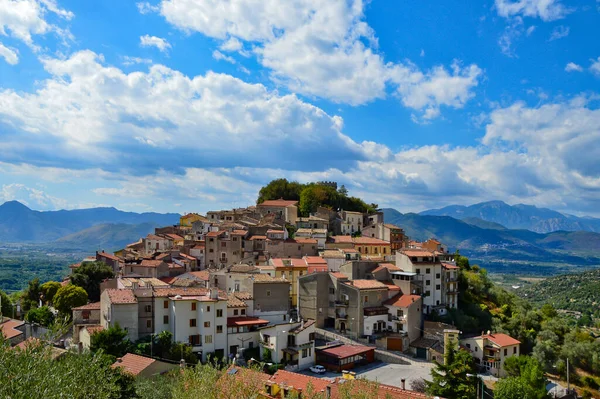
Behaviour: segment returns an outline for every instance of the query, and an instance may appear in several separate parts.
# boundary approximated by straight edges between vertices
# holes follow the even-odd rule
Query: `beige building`
[[[148,277],[157,278],[166,277],[170,275],[169,265],[165,262],[161,260],[151,260],[145,259],[140,262],[132,262],[126,263],[123,267],[123,276],[133,276]]]
[[[470,338],[461,339],[460,344],[469,350],[477,363],[487,371],[498,377],[505,377],[506,373],[503,367],[504,362],[508,357],[515,356],[519,356],[520,352],[520,346],[521,342],[503,333],[490,333],[488,330],[487,334]]]
[[[205,264],[207,268],[217,268],[224,267],[241,262],[244,258],[244,240],[248,233],[246,230],[235,230],[231,231],[221,230],[219,231],[213,231],[206,234],[205,247]]]
[[[297,207],[298,201],[292,200],[286,200],[280,199],[278,200],[268,200],[261,203],[257,205],[257,211],[264,217],[273,214],[277,218],[283,220],[289,224],[296,225],[297,219],[298,208]]]
[[[346,211],[342,211],[340,214],[342,220],[341,225],[341,235],[351,235],[357,233],[361,231],[363,227],[363,213],[359,212]]]

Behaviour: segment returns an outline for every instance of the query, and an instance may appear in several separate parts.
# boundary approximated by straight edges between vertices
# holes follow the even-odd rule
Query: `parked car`
[[[326,371],[325,367],[324,367],[321,365],[310,366],[310,371],[317,374],[325,373]]]

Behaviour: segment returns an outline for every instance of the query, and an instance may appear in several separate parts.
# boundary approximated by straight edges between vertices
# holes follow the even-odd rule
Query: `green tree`
[[[72,308],[84,305],[88,303],[88,296],[86,292],[83,288],[70,284],[60,288],[54,296],[54,305],[56,309],[64,315],[70,317],[72,314]]]
[[[54,319],[54,315],[50,309],[46,306],[42,306],[42,307],[30,309],[25,316],[25,320],[30,322],[39,324],[43,326],[49,326],[53,323]]]
[[[106,279],[113,278],[114,274],[113,269],[103,262],[88,262],[90,263],[85,263],[75,270],[71,276],[71,282],[72,284],[83,288],[88,294],[90,301],[95,302],[100,301],[100,283]]]
[[[40,289],[43,296],[44,301],[47,303],[51,304],[56,293],[61,287],[62,286],[60,282],[52,281],[48,281],[40,286]]]
[[[121,357],[127,353],[131,348],[131,342],[127,336],[127,331],[121,328],[118,323],[113,326],[103,330],[94,333],[91,337],[91,341],[90,350],[95,353],[101,351],[108,355],[116,357]]]
[[[22,301],[21,303],[23,311],[28,311],[29,309],[38,307],[40,299],[41,289],[40,283],[38,278],[34,278],[28,282],[28,286],[25,290],[22,295]]]
[[[257,203],[259,204],[267,200],[273,200],[282,198],[288,200],[299,200],[303,185],[297,182],[290,182],[284,178],[277,179],[270,182],[265,186],[260,189]]]
[[[8,317],[12,317],[13,315],[13,306],[12,302],[6,293],[0,290],[0,297],[1,305],[0,312],[3,316]]]
[[[449,399],[471,399],[476,397],[477,385],[478,381],[475,375],[476,371],[473,358],[467,351],[455,349],[454,345],[446,345],[446,349],[443,364],[436,361],[435,366],[431,371],[432,381],[427,381],[427,393]]]
[[[500,380],[496,386],[495,395],[495,399],[544,399],[549,398],[546,389],[546,380],[542,365],[534,358],[527,356],[520,356],[516,357],[512,357],[506,360],[504,366],[509,376]]]

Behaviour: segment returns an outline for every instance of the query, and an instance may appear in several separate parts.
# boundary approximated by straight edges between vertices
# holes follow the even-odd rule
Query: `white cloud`
[[[145,35],[140,37],[140,46],[145,47],[155,47],[162,52],[166,52],[172,47],[166,39],[154,36]]]
[[[227,62],[232,64],[236,64],[236,60],[230,56],[228,56],[217,50],[214,50],[212,54],[213,58],[217,60],[223,60]]]
[[[578,72],[582,72],[583,70],[583,68],[579,65],[575,63],[571,62],[570,62],[566,65],[565,70],[567,72],[574,72],[572,71]]]
[[[31,208],[38,210],[49,210],[66,208],[69,206],[67,201],[47,194],[41,190],[28,187],[22,184],[12,183],[14,184],[4,184],[0,189],[0,204],[9,201],[16,200]]]
[[[498,14],[503,17],[508,18],[516,16],[522,16],[526,17],[539,18],[545,21],[551,21],[563,18],[572,11],[561,3],[561,0],[495,0],[495,4]]]
[[[153,60],[139,57],[124,56],[122,57],[123,61],[123,65],[128,66],[134,65],[137,64],[152,64]]]
[[[548,41],[552,41],[560,39],[565,37],[569,35],[570,31],[570,28],[562,25],[561,25],[554,28]]]
[[[247,55],[242,42],[249,43],[261,64],[271,70],[271,77],[276,83],[287,86],[291,90],[305,95],[326,98],[334,102],[358,105],[386,97],[388,86],[409,85],[427,75],[411,64],[397,64],[386,62],[377,50],[377,39],[374,32],[364,20],[365,1],[359,0],[333,0],[325,2],[317,0],[294,0],[283,3],[277,0],[208,0],[200,2],[189,0],[162,0],[160,13],[173,25],[187,32],[195,31],[221,41],[219,48],[223,51],[238,51],[243,55]],[[432,115],[431,107],[417,110],[424,114]],[[431,97],[433,101],[446,95],[440,93]],[[452,101],[443,105],[454,106],[458,102]],[[440,104],[434,104],[434,108],[439,110]],[[398,74],[398,70],[406,71]]]
[[[528,36],[529,36],[535,31],[536,27],[537,26],[533,25],[528,28],[527,27],[526,34]]]
[[[18,50],[13,48],[11,48],[4,46],[0,41],[0,56],[4,58],[7,63],[11,65],[16,65],[19,61],[18,54]]]
[[[142,14],[148,14],[158,12],[160,11],[160,6],[156,5],[152,5],[148,2],[139,2],[135,4],[137,5],[138,11]]]
[[[59,8],[54,0],[0,0],[0,35],[8,35],[22,41],[34,50],[39,50],[33,40],[33,35],[44,35],[50,32],[58,33],[58,35],[67,37],[71,34],[66,30],[47,22],[44,15],[48,13],[53,13],[65,20],[69,20],[73,18],[74,14],[67,10]]]
[[[500,37],[498,43],[503,54],[509,57],[516,57],[513,47],[513,43],[519,39],[522,36],[524,29],[523,19],[521,17],[517,16],[518,17],[512,18],[506,26],[503,33]]]
[[[591,62],[590,71],[595,74],[595,75],[600,76],[600,57],[596,58],[598,59],[592,59]]]
[[[425,56],[425,52],[424,49],[421,49],[420,54],[421,57],[424,57]]]

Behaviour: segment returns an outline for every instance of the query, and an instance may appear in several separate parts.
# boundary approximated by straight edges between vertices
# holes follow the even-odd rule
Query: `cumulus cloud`
[[[23,42],[36,51],[40,49],[34,42],[33,35],[43,35],[52,32],[64,37],[70,36],[70,33],[66,30],[48,22],[45,17],[47,13],[52,13],[65,20],[69,20],[73,18],[74,14],[70,11],[59,8],[54,0],[0,0],[0,35],[7,35],[17,39]]]
[[[571,62],[568,62],[565,68],[566,73],[567,72],[582,72],[583,70],[583,68],[579,65],[575,63]]]
[[[148,2],[139,2],[135,4],[137,5],[138,11],[142,14],[148,14],[158,12],[160,9],[160,7],[156,5],[153,5]]]
[[[152,61],[153,60],[139,57],[126,56],[122,57],[123,61],[123,65],[128,66],[134,65],[137,64],[152,64]]]
[[[217,50],[214,50],[212,54],[213,58],[217,60],[222,60],[232,64],[236,64],[236,60],[233,57],[229,56],[228,56]]]
[[[596,58],[598,59],[593,59],[591,60],[590,71],[595,74],[595,75],[600,76],[600,57]]]
[[[66,201],[47,194],[43,191],[35,188],[31,188],[21,184],[13,184],[15,183],[2,185],[0,189],[0,204],[9,201],[15,200],[20,202],[31,208],[39,210],[50,210],[66,208],[70,205]]]
[[[539,18],[544,21],[551,21],[561,19],[571,12],[573,11],[561,3],[561,0],[495,0],[495,6],[499,15],[506,18],[517,16],[522,16],[526,17]]]
[[[160,13],[173,25],[187,32],[195,31],[221,41],[219,48],[223,51],[238,51],[243,55],[247,55],[242,42],[249,43],[260,63],[271,71],[271,77],[276,83],[287,86],[291,90],[305,95],[326,98],[334,102],[355,105],[364,104],[387,95],[389,85],[401,98],[405,90],[394,90],[401,86],[410,86],[416,81],[423,82],[433,74],[438,81],[448,78],[449,82],[441,85],[432,83],[432,87],[451,87],[456,80],[452,74],[443,75],[435,72],[447,69],[443,66],[436,66],[429,72],[419,70],[415,65],[386,62],[377,49],[377,39],[373,30],[365,21],[364,11],[365,3],[361,0],[334,0],[325,2],[316,0],[295,0],[285,3],[275,0],[258,1],[226,0],[210,0],[199,2],[191,0],[162,0]],[[453,100],[430,105],[439,98],[446,97],[446,93],[436,93],[418,110],[423,117],[431,118],[439,114],[440,105],[453,107],[462,103],[463,93],[459,90]],[[406,104],[414,102],[407,98]],[[472,90],[477,85],[469,85]]]
[[[145,35],[140,37],[140,46],[145,47],[156,47],[159,51],[163,52],[167,52],[171,47],[170,43],[166,39],[154,36]]]
[[[16,65],[19,61],[18,54],[18,50],[13,48],[11,48],[4,46],[0,41],[0,56],[3,57],[6,62],[11,65]]]

